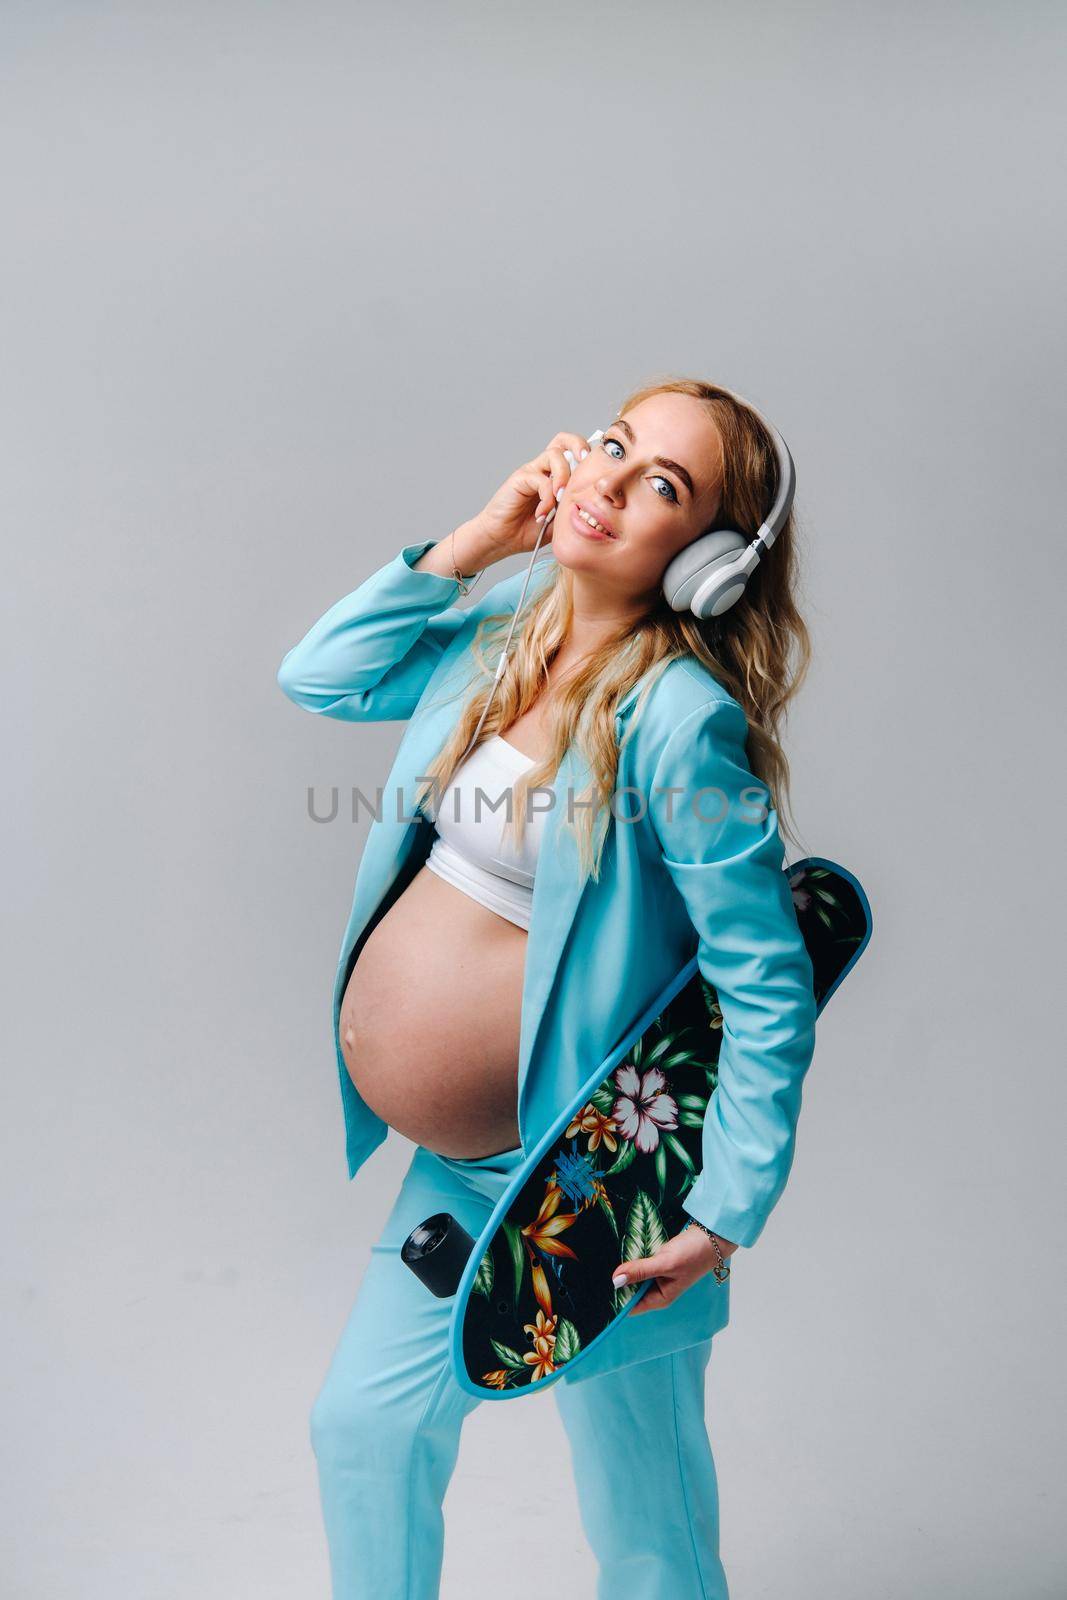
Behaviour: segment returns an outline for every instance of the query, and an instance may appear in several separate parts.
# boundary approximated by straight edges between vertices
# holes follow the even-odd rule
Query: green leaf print
[[[659,1057],[672,1048],[676,1035],[668,1031],[656,1044],[643,1055],[642,1066],[645,1070],[659,1061]],[[637,1049],[640,1050],[640,1041],[639,1043]]]
[[[514,1272],[514,1284],[513,1303],[518,1306],[526,1260],[520,1228],[515,1224],[505,1220],[503,1228],[511,1256]]]
[[[664,1133],[664,1140],[674,1156],[691,1174],[695,1175],[697,1170],[691,1156],[682,1143],[671,1130]]]
[[[521,1356],[513,1349],[501,1343],[494,1339],[490,1338],[490,1343],[494,1351],[504,1365],[516,1371],[525,1372],[529,1371],[529,1364],[524,1362]]]
[[[678,1067],[688,1067],[703,1060],[704,1051],[688,1048],[673,1055],[664,1065],[664,1069],[669,1072]]]
[[[610,1199],[606,1193],[600,1192],[597,1197],[598,1204],[608,1219],[615,1235],[617,1239],[619,1235],[619,1229],[613,1206]]]
[[[646,1192],[639,1189],[632,1200],[620,1252],[621,1259],[625,1261],[640,1259],[654,1254],[668,1239],[658,1208]],[[614,1313],[621,1311],[639,1291],[641,1284],[628,1284],[614,1290]]]
[[[577,1327],[569,1319],[563,1318],[558,1324],[554,1346],[553,1364],[557,1367],[574,1357],[582,1347]]]
[[[622,1244],[621,1258],[625,1261],[639,1259],[650,1256],[668,1241],[658,1208],[645,1191],[638,1190],[631,1203]]]
[[[494,1280],[494,1271],[491,1251],[487,1251],[481,1261],[472,1286],[472,1293],[481,1293],[487,1297],[491,1296]]]
[[[625,1171],[635,1158],[636,1148],[632,1142],[626,1140],[621,1147],[613,1165],[606,1170],[605,1176],[611,1176]]]

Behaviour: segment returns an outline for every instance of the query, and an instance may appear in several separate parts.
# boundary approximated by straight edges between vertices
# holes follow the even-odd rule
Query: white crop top
[[[526,929],[530,924],[534,877],[547,813],[532,796],[528,813],[524,813],[525,831],[521,849],[516,849],[513,827],[508,821],[508,792],[523,772],[538,764],[496,733],[478,745],[456,771],[442,795],[433,844],[425,863],[432,871],[501,916]]]

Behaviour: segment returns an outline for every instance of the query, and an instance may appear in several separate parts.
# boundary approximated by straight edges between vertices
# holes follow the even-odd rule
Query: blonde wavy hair
[[[754,775],[767,786],[784,836],[799,842],[784,816],[789,797],[789,766],[779,735],[786,708],[805,678],[811,659],[810,636],[794,600],[799,576],[796,521],[792,510],[768,556],[756,568],[741,599],[719,618],[698,619],[689,612],[675,612],[663,598],[636,624],[629,620],[616,636],[606,639],[567,681],[546,721],[551,745],[546,758],[515,781],[507,819],[517,841],[524,837],[528,789],[551,782],[568,747],[574,743],[588,764],[593,781],[588,806],[576,806],[576,824],[565,818],[561,825],[576,827],[580,868],[597,880],[619,765],[614,711],[624,695],[648,674],[634,711],[634,723],[655,680],[673,659],[694,655],[741,705],[748,721],[747,756]],[[702,380],[667,378],[634,389],[615,415],[620,416],[657,393],[689,395],[704,404],[722,442],[721,504],[707,531],[728,527],[753,537],[777,494],[777,454],[762,420],[727,391]],[[558,564],[553,582],[523,605],[509,659],[478,742],[503,733],[534,704],[548,685],[549,667],[568,634],[572,616],[570,571]],[[416,804],[443,794],[468,746],[491,689],[493,674],[512,616],[510,612],[482,618],[471,644],[476,683],[448,740],[429,767]]]

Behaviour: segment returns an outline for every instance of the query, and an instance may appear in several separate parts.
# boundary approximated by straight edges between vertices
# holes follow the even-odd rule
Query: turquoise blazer
[[[622,698],[615,713],[620,752],[616,805],[597,882],[579,876],[577,846],[566,820],[568,786],[579,799],[591,773],[572,744],[553,781],[534,884],[521,1007],[517,1111],[521,1143],[530,1151],[603,1060],[692,957],[717,992],[724,1022],[717,1084],[703,1125],[703,1167],[683,1204],[691,1216],[742,1247],[756,1243],[784,1187],[792,1164],[802,1086],[814,1050],[815,1012],[812,965],[794,911],[776,813],[747,761],[744,710],[695,656],[672,661],[653,684],[638,717],[633,716],[641,682]],[[409,545],[326,612],[282,659],[277,679],[286,696],[303,709],[348,722],[391,720],[407,724],[368,834],[339,955],[333,993],[333,1023],[350,1179],[387,1135],[388,1127],[360,1097],[343,1063],[338,1028],[342,996],[362,943],[426,860],[433,827],[415,813],[416,786],[457,721],[470,680],[469,642],[482,617],[515,611],[525,571],[509,576],[461,609],[455,579],[412,569],[434,540]],[[665,1308],[623,1321],[576,1370],[573,1381],[704,1340],[728,1322],[730,1286],[709,1273]],[[527,598],[550,582],[556,564],[551,556],[535,565]]]

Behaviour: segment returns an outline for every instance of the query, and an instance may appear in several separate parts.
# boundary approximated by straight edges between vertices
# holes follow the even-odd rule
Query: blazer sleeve
[[[649,808],[667,871],[681,895],[698,936],[697,959],[700,972],[716,989],[723,1020],[717,1087],[708,1104],[702,1135],[703,1167],[682,1205],[686,1211],[717,1234],[743,1247],[756,1243],[784,1187],[792,1164],[803,1082],[814,1052],[816,1008],[812,964],[798,924],[784,863],[784,851],[768,788],[753,776],[746,754],[747,721],[741,705],[730,699],[710,702],[686,716],[668,738],[657,763]]]
[[[276,678],[286,696],[303,709],[344,721],[410,719],[445,649],[472,613],[451,604],[461,592],[456,579],[429,572],[415,572],[414,565],[436,540],[405,545],[395,557],[327,610],[283,657]]]

